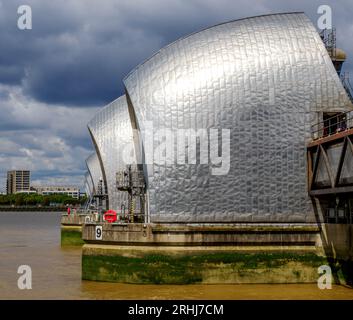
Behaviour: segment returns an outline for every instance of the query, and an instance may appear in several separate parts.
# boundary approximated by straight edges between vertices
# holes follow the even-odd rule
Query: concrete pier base
[[[319,277],[318,266],[327,265],[331,267],[335,283],[352,284],[352,227],[336,225],[296,224],[185,224],[134,224],[89,222],[83,225],[82,236],[85,243],[82,254],[82,279],[89,280],[119,282],[125,283],[176,284],[203,283],[207,284],[238,283],[316,283]]]
[[[301,247],[305,250],[310,247],[314,250],[321,247],[320,228],[315,224],[205,224],[169,224],[115,223],[111,224],[107,223],[92,223],[85,223],[83,229],[83,238],[86,243],[97,244],[145,245],[166,246],[237,246],[241,247],[256,246],[274,246],[280,248],[284,246],[292,247],[294,246]],[[96,236],[97,226],[102,228],[102,236],[98,239]]]
[[[83,227],[83,238],[86,243],[83,247],[82,258],[82,278],[86,280],[108,281],[130,283],[178,284],[201,283],[207,284],[226,283],[291,283],[316,282],[319,276],[317,268],[321,265],[328,264],[322,249],[319,228],[315,225],[283,224],[185,224],[181,225],[173,224],[128,224],[86,223]]]
[[[85,243],[82,239],[82,226],[61,226],[61,246],[81,246]]]
[[[333,270],[335,277],[335,282],[348,285],[353,286],[353,224],[324,224],[320,227],[322,227],[321,237],[325,254],[327,257]]]
[[[82,239],[82,226],[85,221],[86,214],[63,214],[61,218],[61,246],[81,246],[85,243]]]
[[[231,284],[254,283],[316,283],[319,275],[317,269],[320,265],[327,264],[326,258],[313,253],[311,249],[301,252],[302,248],[284,247],[279,250],[276,246],[258,247],[246,247],[230,246],[226,247],[220,246],[197,246],[192,248],[183,246],[135,246],[84,244],[82,255],[82,279],[89,280],[128,283],[153,284],[191,284],[195,283],[210,284],[216,284],[227,283]]]

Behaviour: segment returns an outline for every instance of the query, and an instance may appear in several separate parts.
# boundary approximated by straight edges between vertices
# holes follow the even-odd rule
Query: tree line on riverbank
[[[26,194],[18,193],[20,194],[0,195],[0,206],[53,206],[80,205],[84,204],[86,200],[85,196],[79,199],[75,199],[67,195],[59,194],[46,195],[32,194]]]

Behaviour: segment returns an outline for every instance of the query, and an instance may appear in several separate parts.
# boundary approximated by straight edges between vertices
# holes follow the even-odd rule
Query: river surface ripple
[[[353,299],[353,290],[344,286],[333,286],[331,290],[321,290],[314,284],[261,285],[257,284],[245,285],[139,285],[81,281],[81,248],[60,248],[60,213],[26,212],[0,212],[0,299]],[[19,290],[17,284],[18,277],[17,270],[20,265],[30,265],[32,270],[32,290]]]

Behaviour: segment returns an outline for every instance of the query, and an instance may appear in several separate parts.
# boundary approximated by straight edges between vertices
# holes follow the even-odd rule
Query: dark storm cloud
[[[84,160],[92,151],[92,146],[86,127],[87,122],[100,107],[116,98],[123,93],[122,79],[133,68],[161,48],[178,38],[212,25],[235,19],[264,14],[293,11],[304,11],[315,25],[318,19],[317,8],[323,4],[330,5],[333,11],[333,22],[337,29],[337,43],[349,54],[344,70],[353,71],[353,24],[352,20],[353,12],[352,0],[332,1],[308,0],[195,0],[191,1],[177,0],[170,1],[160,0],[149,1],[113,0],[94,1],[84,0],[51,1],[47,0],[0,0],[0,183],[6,169],[24,167],[33,170],[33,176],[38,183],[80,183],[85,168]],[[17,7],[23,4],[31,5],[33,15],[33,30],[20,31],[17,27]]]
[[[122,78],[133,66],[150,55],[161,46],[161,42],[159,38],[150,34],[149,30],[142,30],[139,26],[132,28],[124,24],[123,19],[108,7],[101,6],[100,2],[85,2],[70,1],[58,3],[43,1],[29,1],[33,14],[33,29],[25,31],[17,30],[17,6],[22,3],[16,1],[3,1],[1,6],[2,11],[0,43],[5,44],[0,52],[0,81],[5,84],[22,84],[26,93],[40,101],[54,104],[59,103],[69,105],[94,105],[107,103],[123,93]]]
[[[2,1],[0,26],[1,30],[0,43],[6,44],[0,52],[0,82],[8,84],[22,83],[26,92],[40,101],[55,104],[94,106],[107,103],[123,93],[122,79],[131,69],[162,47],[180,37],[214,24],[233,19],[267,13],[290,11],[305,11],[315,23],[317,19],[317,8],[322,1],[259,1],[102,1],[26,1],[33,9],[33,29],[29,31],[21,31],[16,28],[18,6],[23,1]],[[344,32],[351,23],[352,9],[348,0],[340,2],[328,1],[332,6],[336,25]]]

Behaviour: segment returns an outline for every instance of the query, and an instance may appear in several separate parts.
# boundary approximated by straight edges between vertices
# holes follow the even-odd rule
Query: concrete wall
[[[332,258],[346,260],[353,260],[353,236],[352,238],[353,230],[353,225],[347,224],[323,224],[322,227],[322,233],[321,235],[326,255]]]
[[[333,283],[353,284],[353,256],[352,225],[342,224],[322,224],[321,228],[315,224],[230,224],[226,225],[204,224],[128,224],[88,223],[82,226],[82,237],[86,244],[83,246],[82,263],[83,279],[92,280],[138,283],[285,283],[317,282],[319,265],[330,265],[334,276]],[[102,239],[96,239],[96,227],[102,227]]]
[[[82,239],[82,226],[78,225],[62,225],[61,228],[61,246],[81,246],[85,243]]]
[[[71,225],[76,226],[74,225],[81,226],[85,221],[85,217],[89,214],[75,214],[71,213],[70,215],[66,214],[63,214],[61,218],[61,225]]]
[[[280,250],[283,246],[309,248],[313,251],[321,247],[320,234],[319,229],[316,225],[272,224],[263,225],[247,224],[219,225],[188,225],[166,224],[110,224],[106,223],[102,224],[88,223],[90,224],[84,224],[82,233],[84,241],[88,243],[107,244],[122,244],[126,245],[130,244],[141,245],[182,245],[186,246],[211,245],[258,246],[277,246]],[[102,225],[102,239],[96,240],[96,225]]]
[[[128,283],[151,284],[184,284],[199,283],[208,284],[227,283],[231,284],[240,283],[315,283],[319,276],[317,267],[327,263],[326,258],[311,253],[265,252],[250,253],[242,252],[236,247],[231,246],[225,247],[206,246],[198,247],[172,247],[142,246],[90,245],[84,244],[82,254],[82,279],[91,280]]]

